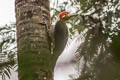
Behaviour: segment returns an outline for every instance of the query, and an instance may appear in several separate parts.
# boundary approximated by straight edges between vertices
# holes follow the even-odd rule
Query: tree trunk
[[[17,34],[17,38],[18,56],[18,76],[19,80],[53,80],[53,69],[51,66],[51,61],[52,55],[50,52],[50,44],[47,32],[46,26],[50,27],[50,11],[49,0],[16,0],[15,3],[16,18]]]

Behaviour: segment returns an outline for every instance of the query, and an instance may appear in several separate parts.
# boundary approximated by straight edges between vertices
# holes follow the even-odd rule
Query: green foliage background
[[[120,0],[72,0],[66,1],[60,4],[58,0],[55,1],[57,7],[52,9],[52,10],[54,14],[55,15],[64,10],[67,10],[67,5],[74,7],[75,10],[77,11],[74,13],[78,15],[70,20],[72,21],[69,23],[72,27],[69,28],[70,34],[72,36],[76,34],[77,31],[77,35],[78,33],[81,39],[82,37],[84,42],[80,45],[78,50],[77,51],[79,54],[78,62],[82,68],[80,72],[79,77],[79,78],[75,80],[120,80],[120,62],[119,64],[120,58],[120,12]],[[53,16],[51,20],[55,20],[57,18]],[[84,63],[81,65],[82,61]],[[73,8],[71,11],[72,12]]]
[[[0,75],[2,76],[2,80],[6,80],[6,75],[9,79],[11,74],[11,69],[15,69],[14,68],[16,65],[16,60],[17,56],[16,58],[17,51],[16,44],[16,29],[14,28],[16,28],[15,24],[12,24],[8,26],[9,25],[7,25],[0,27]]]

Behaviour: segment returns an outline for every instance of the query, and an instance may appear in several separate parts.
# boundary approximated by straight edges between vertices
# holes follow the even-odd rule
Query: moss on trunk
[[[16,19],[17,33],[17,37],[18,55],[18,74],[19,80],[53,80],[53,69],[51,66],[51,59],[52,55],[50,52],[50,43],[48,37],[47,31],[46,29],[46,25],[50,26],[50,11],[49,0],[17,0],[15,1]]]

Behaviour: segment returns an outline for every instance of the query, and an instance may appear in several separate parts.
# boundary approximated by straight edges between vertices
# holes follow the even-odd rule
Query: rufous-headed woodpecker
[[[54,60],[55,62],[59,56],[63,51],[66,45],[68,38],[68,29],[66,23],[66,19],[69,15],[69,12],[65,11],[61,12],[60,13],[58,16],[59,19],[55,25],[54,34],[54,39],[55,45],[53,50]]]

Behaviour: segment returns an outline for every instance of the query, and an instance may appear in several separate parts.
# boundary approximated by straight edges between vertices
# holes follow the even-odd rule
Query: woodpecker
[[[54,30],[54,45],[55,43],[53,51],[54,61],[56,61],[59,56],[63,51],[66,45],[68,38],[68,29],[66,23],[66,19],[69,15],[69,12],[65,11],[64,11],[60,12],[60,14],[58,16],[59,20],[56,22]]]

